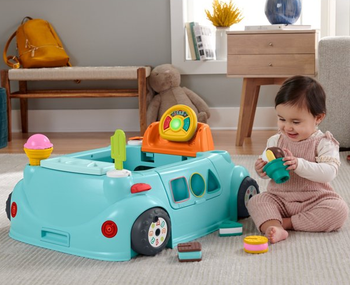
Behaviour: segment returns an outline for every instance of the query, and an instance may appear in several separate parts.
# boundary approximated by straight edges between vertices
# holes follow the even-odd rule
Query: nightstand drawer
[[[288,77],[294,75],[309,75],[311,76],[315,74],[315,54],[274,55],[230,55],[229,53],[228,58],[227,72],[228,76],[257,77],[279,76]]]
[[[284,54],[307,53],[315,53],[315,33],[303,34],[260,34],[238,35],[228,35],[228,54]]]

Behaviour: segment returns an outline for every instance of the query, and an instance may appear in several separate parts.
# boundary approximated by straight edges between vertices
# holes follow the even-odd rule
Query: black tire
[[[260,194],[259,187],[256,181],[250,177],[246,177],[242,182],[239,189],[237,199],[237,205],[238,217],[239,219],[246,218],[250,216],[247,208],[247,204],[249,200],[250,199],[255,195]]]
[[[131,235],[131,243],[132,249],[136,252],[140,254],[149,256],[153,256],[157,254],[163,250],[166,246],[169,240],[171,231],[171,226],[170,219],[167,213],[163,210],[159,208],[153,208],[146,211],[140,215],[134,223],[132,228]]]
[[[10,193],[6,202],[6,213],[9,220],[11,220],[11,199],[12,193]]]

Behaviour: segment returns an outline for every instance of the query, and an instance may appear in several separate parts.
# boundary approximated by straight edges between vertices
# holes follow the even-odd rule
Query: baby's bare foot
[[[268,227],[265,233],[265,235],[272,244],[284,240],[288,237],[288,232],[284,229],[281,227],[272,226]]]

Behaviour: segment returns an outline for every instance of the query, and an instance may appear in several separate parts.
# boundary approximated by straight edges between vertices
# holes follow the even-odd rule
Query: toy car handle
[[[196,131],[197,127],[197,116],[193,109],[185,105],[179,105],[175,105],[168,109],[162,116],[159,123],[159,133],[162,138],[171,141],[188,141],[192,138]]]

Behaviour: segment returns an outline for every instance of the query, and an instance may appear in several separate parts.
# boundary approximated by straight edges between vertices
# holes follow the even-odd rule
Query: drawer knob
[[[271,42],[270,41],[269,46],[273,46],[273,43]]]
[[[269,63],[269,66],[272,67],[274,65],[271,63]]]

